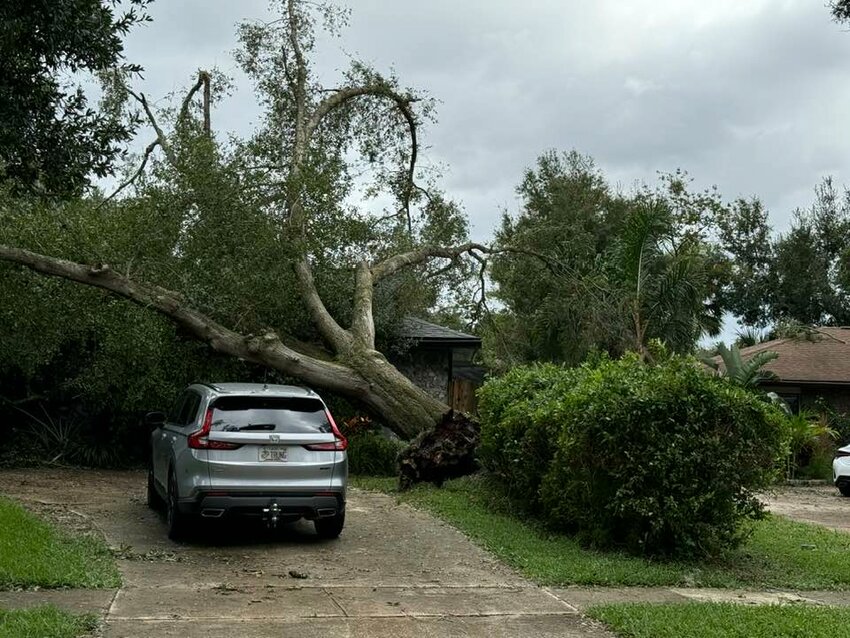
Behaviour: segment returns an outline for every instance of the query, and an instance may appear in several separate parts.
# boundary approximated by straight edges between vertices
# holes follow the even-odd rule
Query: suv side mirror
[[[145,424],[151,427],[160,427],[165,424],[166,417],[165,413],[157,411],[153,412],[145,414]]]

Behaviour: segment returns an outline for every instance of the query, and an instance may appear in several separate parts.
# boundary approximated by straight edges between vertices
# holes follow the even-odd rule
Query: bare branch
[[[182,103],[178,118],[178,124],[183,123],[188,116],[188,112],[191,101],[195,94],[203,87],[204,91],[203,96],[203,130],[205,134],[210,135],[210,88],[211,78],[209,72],[201,70],[198,75],[198,79],[186,96]]]
[[[384,83],[375,83],[359,86],[344,87],[335,91],[317,106],[307,125],[307,135],[309,139],[327,115],[344,104],[358,97],[365,96],[379,97],[391,100],[404,118],[408,127],[411,140],[410,160],[408,165],[404,191],[402,195],[402,208],[407,217],[408,231],[412,236],[412,220],[410,210],[410,203],[414,190],[425,191],[414,184],[414,176],[418,154],[417,125],[414,114],[410,106],[414,100],[411,96],[400,94]]]
[[[303,109],[305,105],[306,95],[307,66],[299,40],[299,20],[296,8],[296,0],[288,0],[287,13],[288,11],[289,37],[290,45],[292,48],[296,63],[295,76],[295,84],[292,88],[295,95],[298,106],[299,116],[303,114]]]
[[[143,173],[149,158],[154,149],[159,145],[159,140],[155,140],[146,147],[142,161],[136,172],[129,178],[120,185],[107,197],[96,207],[99,208],[117,196],[122,190],[135,182]]]
[[[355,273],[355,288],[353,304],[353,313],[351,331],[355,339],[359,340],[362,345],[370,349],[374,349],[375,343],[375,334],[373,312],[373,285],[372,275],[368,263],[364,261],[357,265]]]
[[[208,137],[211,133],[211,83],[209,74],[204,71],[204,83],[203,106],[203,131]]]
[[[350,342],[350,335],[336,321],[328,311],[317,290],[309,263],[305,257],[296,262],[295,269],[300,288],[302,298],[315,326],[326,343],[336,352],[346,349]]]
[[[488,264],[487,259],[482,259],[478,274],[479,284],[478,290],[475,292],[480,295],[478,299],[475,303],[475,308],[472,314],[472,322],[478,322],[484,314],[490,315],[491,312],[487,304],[486,291],[486,271]]]
[[[176,159],[170,144],[164,132],[158,123],[143,93],[138,94],[128,89],[128,93],[138,101],[142,106],[151,125],[155,130],[159,144],[162,148],[167,158],[172,164],[176,164]]]
[[[464,254],[468,254],[480,262],[482,258],[478,253],[492,253],[491,249],[481,244],[470,242],[455,247],[435,246],[423,246],[414,250],[396,255],[372,266],[371,270],[373,279],[376,283],[380,280],[406,267],[424,262],[433,258],[442,258],[454,260]]]

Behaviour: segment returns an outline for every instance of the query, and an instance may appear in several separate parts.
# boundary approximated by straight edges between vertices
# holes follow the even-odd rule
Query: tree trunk
[[[346,354],[341,363],[355,371],[363,380],[365,386],[362,391],[350,396],[361,402],[386,422],[387,426],[400,435],[409,439],[424,430],[434,427],[449,410],[449,406],[433,397],[412,382],[400,372],[377,350],[359,350]]]
[[[361,403],[401,436],[411,438],[420,432],[433,427],[449,410],[449,406],[427,394],[403,375],[380,353],[338,328],[338,351],[333,361],[307,355],[290,347],[271,331],[259,336],[241,334],[190,307],[181,295],[155,285],[134,281],[102,264],[91,266],[40,254],[0,244],[0,260],[18,264],[38,272],[106,290],[166,316],[197,339],[208,344],[216,351],[268,367],[288,376],[297,378],[316,389],[329,391]]]

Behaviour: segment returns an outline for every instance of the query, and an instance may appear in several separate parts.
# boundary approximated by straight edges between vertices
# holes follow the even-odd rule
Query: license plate
[[[287,446],[262,446],[259,450],[259,461],[264,462],[283,462],[287,460]]]

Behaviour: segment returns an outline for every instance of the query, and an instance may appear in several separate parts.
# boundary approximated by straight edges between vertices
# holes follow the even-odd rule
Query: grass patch
[[[74,536],[65,533],[35,516],[16,503],[0,497],[0,589],[39,587],[46,588],[78,587],[83,588],[104,588],[120,586],[120,576],[108,547],[101,539],[90,535]]]
[[[603,622],[621,636],[631,638],[832,638],[846,634],[850,619],[850,610],[845,608],[829,608],[800,605],[786,605],[748,606],[726,603],[642,604],[630,604],[599,605],[589,609],[586,614]]]
[[[51,606],[44,606],[25,610],[6,610],[0,609],[0,638],[34,638],[38,637],[65,638],[74,638],[93,631],[97,626],[97,618],[93,615],[73,615],[59,610]]]
[[[408,492],[397,495],[399,500],[427,510],[456,527],[477,543],[536,582],[547,585],[664,586],[738,587],[751,588],[780,587],[802,589],[850,589],[850,535],[774,516],[754,524],[752,536],[743,546],[716,560],[696,563],[655,561],[614,552],[601,552],[585,549],[569,536],[552,532],[536,521],[519,513],[498,487],[481,475],[448,482],[440,489],[429,486],[420,486]],[[395,479],[352,477],[352,486],[394,493]]]

